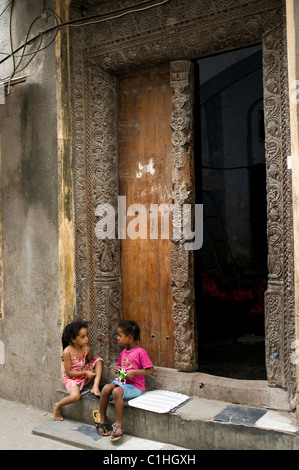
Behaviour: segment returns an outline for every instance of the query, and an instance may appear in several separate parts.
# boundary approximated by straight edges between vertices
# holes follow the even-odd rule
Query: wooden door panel
[[[126,196],[127,209],[131,204],[141,204],[146,207],[148,220],[145,239],[132,240],[128,236],[122,242],[122,273],[124,312],[124,318],[137,321],[141,329],[141,345],[148,350],[155,365],[174,368],[174,347],[172,311],[173,301],[171,283],[171,255],[172,243],[170,239],[161,239],[161,221],[159,221],[158,239],[150,239],[151,227],[149,210],[151,204],[172,204],[172,177],[171,154],[172,150],[170,121],[172,112],[172,91],[170,87],[169,65],[164,65],[132,75],[121,77],[119,81],[119,155],[120,195]],[[126,218],[129,224],[139,214]],[[140,225],[135,228],[140,231]]]

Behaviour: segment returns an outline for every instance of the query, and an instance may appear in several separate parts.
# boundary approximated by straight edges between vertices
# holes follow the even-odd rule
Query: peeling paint
[[[153,166],[153,161],[151,158],[149,162],[147,165],[142,165],[139,161],[138,166],[139,171],[136,172],[136,176],[137,178],[141,178],[143,174],[149,173],[152,175],[156,174],[155,173],[155,170]]]
[[[57,133],[58,137],[57,141],[58,163],[58,209],[59,231],[59,270],[60,274],[59,283],[60,313],[60,321],[61,327],[73,319],[75,306],[75,278],[74,255],[74,233],[72,203],[72,194],[71,137],[70,115],[68,89],[69,77],[70,72],[69,68],[68,43],[69,39],[67,31],[63,35],[59,35],[56,42],[57,72]],[[59,6],[59,15],[64,18],[68,19],[69,0]]]

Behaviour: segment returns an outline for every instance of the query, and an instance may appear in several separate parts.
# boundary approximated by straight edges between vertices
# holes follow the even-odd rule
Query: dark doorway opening
[[[200,371],[220,376],[249,380],[266,379],[265,358],[264,301],[267,280],[266,192],[265,147],[264,134],[262,49],[261,44],[200,59],[196,63],[197,73],[195,126],[196,132],[195,166],[196,188],[196,201],[203,203],[204,221],[203,230],[204,236],[203,247],[196,255],[196,305],[198,322]]]

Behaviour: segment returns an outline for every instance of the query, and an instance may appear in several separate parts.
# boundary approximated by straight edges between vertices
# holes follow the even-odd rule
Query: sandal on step
[[[108,424],[107,422],[103,423],[100,422],[100,415],[99,410],[93,410],[92,414],[96,427],[98,434],[102,436],[108,436],[111,434],[109,430],[108,429]]]
[[[100,415],[99,410],[96,409],[92,411],[92,413],[93,419],[96,425],[99,423],[100,423]]]
[[[112,425],[112,431],[110,440],[113,442],[114,441],[115,441],[119,440],[122,436],[122,434],[121,434],[117,436],[115,435],[117,430],[118,429],[122,429],[122,426],[120,424],[114,423]]]
[[[108,423],[106,422],[104,423],[99,423],[96,425],[97,431],[100,436],[110,436],[111,433],[110,432],[108,429]]]

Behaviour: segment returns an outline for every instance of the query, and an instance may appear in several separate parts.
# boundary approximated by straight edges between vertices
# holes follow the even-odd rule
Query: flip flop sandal
[[[110,440],[113,442],[114,441],[118,441],[120,438],[121,440],[122,434],[118,435],[120,436],[115,436],[115,434],[117,430],[118,429],[122,429],[122,426],[116,423],[113,423],[112,426],[112,432]]]
[[[107,422],[103,423],[100,422],[100,415],[99,410],[93,410],[92,414],[96,427],[98,434],[102,436],[108,436],[111,434],[109,430],[108,429],[108,424]],[[101,431],[98,430],[102,429],[101,430]]]
[[[97,431],[100,436],[110,436],[111,433],[108,429],[108,423],[106,422],[104,423],[99,423],[96,425]]]
[[[94,419],[95,424],[99,424],[100,422],[100,415],[99,410],[96,409],[92,411],[93,421]]]

